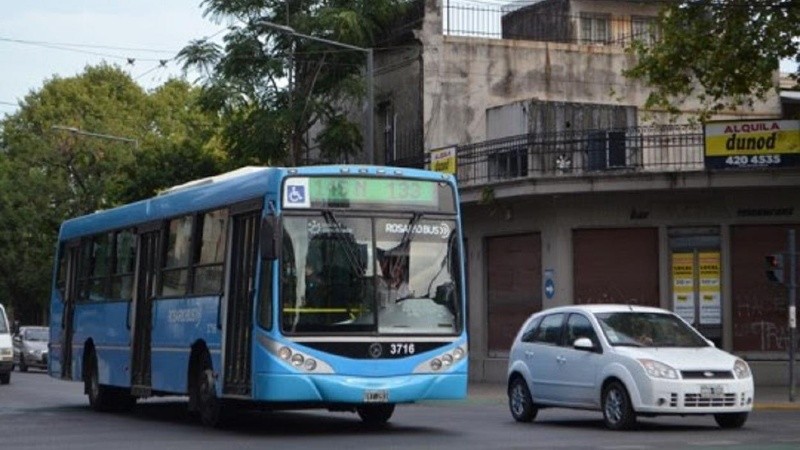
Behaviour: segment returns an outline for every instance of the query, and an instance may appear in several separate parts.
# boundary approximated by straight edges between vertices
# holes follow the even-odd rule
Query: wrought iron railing
[[[444,0],[442,10],[443,35],[498,39],[524,40],[573,44],[587,44],[629,47],[635,39],[650,42],[657,36],[655,17],[629,15],[621,16],[606,14],[561,14],[549,10],[537,11],[531,9],[537,6],[526,3],[499,5],[471,5],[460,3],[456,0]]]
[[[683,172],[704,170],[704,146],[703,131],[701,125],[669,125],[600,130],[580,130],[564,132],[521,135],[464,145],[456,146],[457,178],[462,186],[490,184],[518,179],[561,177],[602,176],[633,172]]]

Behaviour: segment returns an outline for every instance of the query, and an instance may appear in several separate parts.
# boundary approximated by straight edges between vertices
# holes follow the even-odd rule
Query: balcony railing
[[[536,178],[601,176],[635,172],[683,172],[704,170],[704,142],[702,125],[669,125],[618,129],[571,131],[566,132],[520,135],[456,147],[457,177],[462,186],[492,184],[497,182]]]

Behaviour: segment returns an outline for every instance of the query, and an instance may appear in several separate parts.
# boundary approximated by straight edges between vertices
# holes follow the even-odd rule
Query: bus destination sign
[[[345,177],[326,177],[295,177],[289,178],[285,181],[283,191],[283,204],[285,208],[338,207],[347,207],[357,205],[372,205],[387,204],[395,206],[424,207],[431,207],[436,208],[438,204],[438,189],[437,182],[431,181],[389,178]]]

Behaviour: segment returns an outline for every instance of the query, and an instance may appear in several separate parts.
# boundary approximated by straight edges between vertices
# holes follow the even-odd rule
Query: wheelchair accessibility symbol
[[[295,204],[300,203],[300,204],[305,203],[305,186],[289,186],[287,196],[289,203]]]
[[[283,198],[284,206],[292,208],[309,208],[310,204],[308,178],[294,178],[286,183],[284,187]]]

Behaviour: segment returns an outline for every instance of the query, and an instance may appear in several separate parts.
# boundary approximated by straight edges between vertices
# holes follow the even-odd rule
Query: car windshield
[[[28,341],[49,341],[49,332],[45,329],[30,329],[25,331],[24,335],[24,339]]]
[[[457,234],[455,220],[423,217],[420,213],[390,218],[357,217],[324,211],[316,214],[284,217],[283,224],[284,233],[281,266],[282,329],[288,333],[323,333],[330,334],[353,333],[406,334],[456,334],[459,330],[459,301],[456,286],[458,263]]]
[[[649,312],[631,312],[622,312],[598,313],[595,315],[609,343],[613,346],[660,347],[704,347],[710,344],[697,332],[678,317],[672,314]]]

